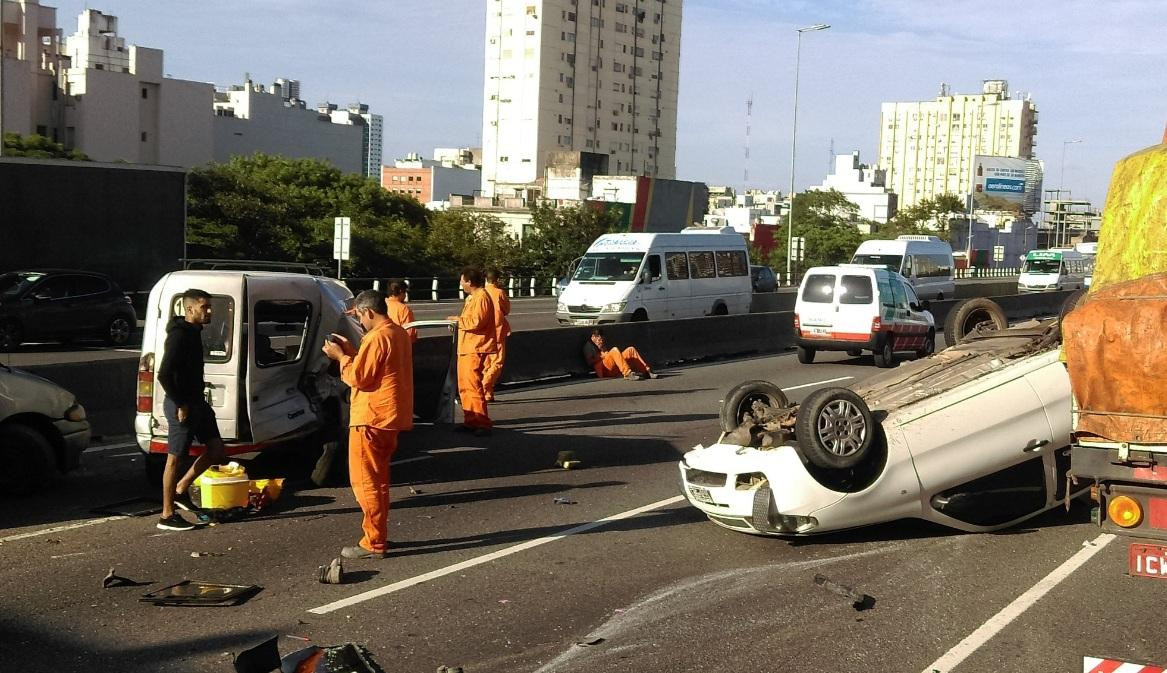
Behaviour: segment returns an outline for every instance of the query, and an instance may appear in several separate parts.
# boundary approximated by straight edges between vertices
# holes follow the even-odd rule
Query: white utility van
[[[862,242],[851,260],[854,264],[872,264],[884,266],[906,278],[920,298],[931,299],[955,298],[955,267],[951,245],[937,237],[922,235],[902,235],[893,240],[870,240]]]
[[[812,363],[817,351],[845,351],[854,357],[866,350],[873,352],[876,364],[881,367],[894,367],[896,352],[912,352],[921,358],[935,351],[935,324],[927,302],[921,302],[905,277],[882,266],[845,264],[836,266],[813,267],[805,273],[796,299],[794,325],[799,361],[805,364]]]
[[[1027,252],[1018,281],[1018,293],[1025,293],[1060,290],[1081,289],[1088,286],[1087,277],[1092,276],[1093,258],[1069,248],[1063,249],[1035,250]]]
[[[745,239],[731,228],[690,227],[679,233],[618,233],[601,235],[587,250],[568,285],[558,299],[556,317],[560,323],[584,325],[655,319],[671,319],[749,313],[752,292],[749,260]]]

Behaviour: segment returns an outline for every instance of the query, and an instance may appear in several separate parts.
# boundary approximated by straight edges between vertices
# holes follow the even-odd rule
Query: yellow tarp
[[[1091,288],[1091,293],[1111,284],[1167,271],[1167,144],[1158,144],[1126,157],[1117,163],[1113,173],[1103,214],[1098,248]]]

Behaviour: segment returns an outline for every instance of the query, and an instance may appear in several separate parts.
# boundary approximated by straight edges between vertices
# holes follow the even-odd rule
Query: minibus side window
[[[667,276],[669,280],[680,280],[689,278],[687,255],[683,252],[670,252],[666,254],[666,260]]]
[[[648,256],[648,264],[647,268],[650,282],[655,282],[660,280],[662,275],[662,271],[660,255],[653,254]]]

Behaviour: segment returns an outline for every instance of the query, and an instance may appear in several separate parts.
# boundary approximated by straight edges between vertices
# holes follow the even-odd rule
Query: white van
[[[1071,249],[1031,250],[1026,255],[1018,281],[1018,293],[1027,293],[1048,291],[1081,289],[1088,286],[1087,278],[1092,276],[1093,258]]]
[[[952,248],[948,243],[935,236],[917,235],[902,235],[893,240],[870,240],[862,242],[851,260],[854,264],[872,264],[884,266],[906,278],[920,298],[941,300],[955,297],[955,267]]]
[[[935,324],[927,302],[922,302],[904,277],[882,266],[845,264],[836,266],[813,267],[805,273],[796,299],[794,325],[799,361],[805,364],[813,362],[817,350],[844,351],[855,357],[868,350],[872,352],[879,367],[894,367],[896,352],[912,352],[921,358],[935,351]]]
[[[745,238],[730,228],[691,227],[679,233],[618,233],[601,235],[587,250],[567,287],[557,300],[556,317],[560,323],[585,325],[656,319],[671,319],[749,313],[752,290],[749,261]]]

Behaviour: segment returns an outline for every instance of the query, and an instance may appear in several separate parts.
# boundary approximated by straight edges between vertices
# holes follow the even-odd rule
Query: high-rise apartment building
[[[41,5],[35,0],[0,0],[0,131],[25,135],[38,134],[60,143],[64,136],[64,97],[59,89],[58,80],[63,69],[67,64],[61,32],[56,25],[56,8]]]
[[[584,152],[607,155],[609,174],[674,178],[682,0],[487,0],[485,77],[483,119],[483,194],[493,196],[541,185],[549,154],[557,152]]]
[[[878,167],[887,172],[886,186],[899,196],[899,207],[909,207],[925,199],[949,193],[964,197],[973,191],[975,160],[978,155],[1033,159],[1037,122],[1037,108],[1030,99],[1010,99],[1006,80],[985,80],[980,94],[952,94],[944,84],[934,101],[882,103]]]

